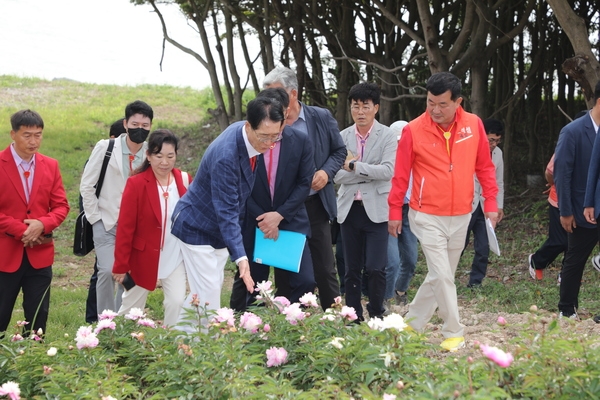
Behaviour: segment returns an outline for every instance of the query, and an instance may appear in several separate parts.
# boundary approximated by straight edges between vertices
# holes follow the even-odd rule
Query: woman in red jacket
[[[161,280],[164,293],[164,324],[172,326],[176,323],[186,294],[186,275],[178,239],[170,234],[171,216],[177,202],[186,191],[189,183],[189,175],[175,168],[178,144],[178,138],[168,129],[158,129],[149,135],[146,159],[127,181],[122,198],[116,234],[115,259],[113,273],[115,280],[129,287],[127,283],[132,281],[136,284],[123,294],[119,315],[126,315],[134,306],[143,310],[149,292],[156,288],[157,280]]]

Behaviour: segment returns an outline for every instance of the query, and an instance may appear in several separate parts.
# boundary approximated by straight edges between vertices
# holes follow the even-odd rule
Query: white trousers
[[[176,268],[167,278],[161,279],[164,295],[163,308],[164,306],[164,313],[163,324],[167,326],[173,326],[177,323],[186,295],[186,273],[183,261]],[[144,310],[149,291],[137,285],[123,293],[121,306],[118,312],[120,316],[127,314],[133,308],[139,308]]]
[[[198,319],[190,320],[188,317],[190,309],[195,310],[191,305],[193,295],[197,295],[201,312],[204,307],[209,310],[216,310],[220,308],[220,301],[221,293],[224,277],[224,269],[229,255],[228,248],[216,249],[209,245],[192,245],[181,242],[181,248],[189,285],[190,292],[185,301],[181,312],[179,316],[178,323],[184,322],[188,324],[198,324]],[[179,329],[190,332],[196,331],[195,326],[183,325]],[[203,320],[201,324],[207,324]]]
[[[410,305],[406,318],[411,327],[418,331],[422,331],[433,315],[436,309],[439,308],[439,314],[444,322],[441,333],[447,338],[464,336],[464,325],[460,324],[455,281],[455,273],[463,249],[467,230],[471,215],[467,214],[458,216],[435,216],[410,209],[408,214],[411,230],[418,239],[427,262],[428,272],[426,277]]]

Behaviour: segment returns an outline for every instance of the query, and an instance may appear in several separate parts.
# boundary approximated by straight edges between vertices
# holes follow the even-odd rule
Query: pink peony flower
[[[156,328],[156,323],[152,320],[148,318],[141,318],[137,320],[137,324],[143,326],[151,327],[152,328]]]
[[[353,307],[343,306],[340,312],[341,316],[349,321],[353,321],[357,319],[357,315],[355,310]]]
[[[2,386],[0,386],[0,396],[6,396],[10,398],[12,400],[19,400],[20,398],[20,389],[18,384],[14,382],[10,381],[5,382],[7,383],[2,384]]]
[[[273,302],[278,308],[280,312],[282,312],[284,308],[290,305],[291,304],[289,300],[286,297],[282,296],[275,296],[277,297],[273,298]]]
[[[272,291],[272,283],[269,281],[263,281],[256,284],[256,287],[255,291],[258,292],[270,294]]]
[[[267,362],[267,367],[279,366],[286,363],[288,354],[286,350],[282,347],[280,348],[272,347],[266,350]]]
[[[75,340],[78,349],[89,348],[93,348],[98,345],[99,341],[96,335],[92,330],[92,326],[82,326],[78,329]]]
[[[141,318],[145,318],[146,315],[145,314],[140,308],[135,308],[135,307],[131,309],[130,309],[129,313],[125,315],[125,318],[131,320],[137,320]]]
[[[483,354],[489,359],[494,362],[501,367],[505,368],[511,365],[513,361],[513,357],[511,353],[507,353],[495,347],[487,346],[481,343],[480,348]]]
[[[266,334],[267,333],[270,331],[270,326],[268,323],[263,326],[263,330]]]
[[[390,394],[384,393],[383,398],[383,400],[394,400],[398,397],[396,395],[392,394]]]
[[[262,319],[258,316],[250,312],[245,312],[240,318],[240,327],[245,329],[254,333],[258,332],[258,328],[262,323]]]
[[[21,341],[24,339],[21,334],[16,333],[18,334],[14,334],[11,338],[11,340],[12,342]]]
[[[222,307],[224,308],[219,308],[216,315],[212,317],[212,322],[220,323],[225,322],[230,326],[235,326],[235,319],[234,310],[231,309],[226,307]]]
[[[307,293],[302,296],[299,300],[301,304],[307,307],[315,307],[315,308],[319,307],[319,304],[318,304],[316,295],[312,293]]]
[[[300,305],[299,303],[294,303],[289,306],[285,307],[282,313],[286,315],[286,320],[290,322],[292,325],[296,325],[298,321],[302,320],[306,317],[306,313],[305,313],[301,310]]]
[[[499,325],[503,326],[507,324],[507,321],[501,316],[499,316],[497,320],[498,325]]]
[[[111,319],[100,319],[94,332],[97,334],[103,330],[106,329],[116,330],[116,323]]]
[[[25,321],[17,321],[17,326],[20,327],[24,327],[24,326],[29,324],[29,322]]]
[[[338,296],[334,298],[334,301],[336,305],[341,305],[342,301],[342,297],[340,296]]]
[[[109,320],[113,320],[118,314],[115,312],[111,310],[105,309],[102,313],[98,315],[98,319],[100,320],[104,320],[108,319]]]

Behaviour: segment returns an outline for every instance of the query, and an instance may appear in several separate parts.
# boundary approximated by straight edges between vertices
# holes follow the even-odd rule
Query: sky
[[[150,6],[135,6],[127,0],[0,0],[0,75],[11,75],[49,79],[64,78],[91,83],[127,85],[150,84],[163,84],[200,89],[209,86],[208,73],[196,59],[167,43],[161,73],[160,64],[162,49],[162,30],[159,19]],[[178,7],[161,5],[161,9],[166,20],[170,35],[183,44],[202,54],[200,39],[181,14]]]

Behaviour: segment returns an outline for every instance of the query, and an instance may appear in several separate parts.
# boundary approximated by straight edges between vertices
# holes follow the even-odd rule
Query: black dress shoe
[[[596,323],[600,323],[600,314],[598,315],[597,315],[593,317],[593,321]]]

